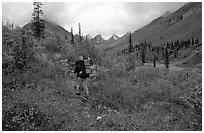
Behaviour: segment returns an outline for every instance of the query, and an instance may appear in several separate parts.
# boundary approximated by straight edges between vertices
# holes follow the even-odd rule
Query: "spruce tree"
[[[79,45],[80,49],[80,53],[83,54],[82,41],[81,31],[81,27],[80,22],[78,26],[79,26],[79,43],[80,47]]]
[[[165,52],[164,49],[165,42],[162,46],[162,50],[161,48],[162,52],[162,59],[164,59]]]
[[[182,43],[181,45],[182,41],[179,41],[177,38],[176,42],[176,46],[179,48],[176,50],[180,50],[182,45]]]
[[[42,37],[44,32],[45,26],[45,22],[42,17],[43,12],[41,8],[42,5],[44,5],[40,2],[35,2],[33,3],[34,9],[32,15],[32,23],[34,34],[34,35],[38,40],[39,43],[40,37]]]
[[[144,64],[145,62],[145,57],[146,47],[144,43],[142,43],[141,54],[142,63]]]
[[[192,38],[192,43],[191,41],[193,47],[194,43],[194,38]]]
[[[73,28],[71,28],[71,42],[73,46],[74,44],[74,37],[73,32]]]
[[[157,54],[153,53],[153,62],[155,68],[156,66],[156,55]]]
[[[157,55],[159,58],[159,47],[157,45],[156,49]]]
[[[173,54],[174,48],[174,44],[172,40],[171,45],[170,55],[172,52]]]
[[[187,48],[190,48],[191,40],[189,37],[188,42]]]
[[[82,42],[81,29],[81,27],[80,22],[78,26],[79,26],[79,38],[80,44]]]
[[[174,58],[177,58],[177,49],[174,49]]]
[[[169,48],[165,47],[165,65],[167,69],[169,66],[169,56],[168,49]]]
[[[197,37],[195,41],[195,44],[198,44],[199,42],[199,38]]]
[[[133,49],[132,42],[131,34],[130,32],[129,41],[129,55],[132,51],[133,53]]]
[[[148,47],[148,51],[149,55],[148,53],[149,59],[151,62],[151,47],[152,43],[150,41]]]

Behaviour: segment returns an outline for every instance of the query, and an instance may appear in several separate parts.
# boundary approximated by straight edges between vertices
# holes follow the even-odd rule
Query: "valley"
[[[134,32],[128,32],[121,37],[114,33],[108,39],[104,39],[102,35],[99,34],[94,37],[87,35],[82,35],[83,31],[79,25],[79,34],[74,35],[72,27],[70,32],[61,26],[47,20],[43,20],[44,31],[42,37],[38,37],[34,31],[33,24],[35,19],[21,27],[15,26],[11,24],[2,25],[2,130],[5,131],[202,131],[202,2],[189,2],[174,12],[167,12],[163,15],[155,19],[145,26],[135,30]],[[75,67],[75,63],[80,56],[91,58],[91,66],[94,66],[94,77],[87,79],[89,94],[87,99],[83,91],[80,95],[76,95],[77,78],[74,73]]]

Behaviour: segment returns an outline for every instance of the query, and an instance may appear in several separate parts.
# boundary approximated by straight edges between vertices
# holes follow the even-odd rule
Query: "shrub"
[[[109,74],[111,77],[115,77],[122,76],[125,72],[125,64],[120,62],[118,63],[117,63],[110,69]]]
[[[16,103],[8,110],[3,112],[2,130],[5,131],[14,131],[31,130],[39,130],[45,126],[46,124],[48,127],[49,123],[46,114],[42,112],[41,113],[37,107],[33,107],[27,104],[23,103]]]

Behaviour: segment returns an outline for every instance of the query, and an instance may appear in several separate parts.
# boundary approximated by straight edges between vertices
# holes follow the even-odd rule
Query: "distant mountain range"
[[[132,41],[133,45],[137,44],[138,43],[146,41],[146,42],[150,42],[154,45],[159,45],[164,42],[170,41],[176,39],[185,39],[195,37],[199,37],[200,41],[202,38],[202,3],[200,2],[191,2],[186,4],[175,12],[166,12],[162,15],[159,17],[155,19],[147,25],[139,29],[132,33]],[[55,44],[56,41],[49,41],[53,39],[62,41],[61,46],[56,46],[58,47],[68,49],[73,49],[73,45],[71,43],[71,33],[66,30],[62,27],[53,23],[46,21],[45,35],[45,39],[41,42],[46,43],[47,43],[47,45]],[[94,37],[90,39],[90,42],[99,48],[102,48],[106,50],[116,51],[128,46],[129,36],[130,33],[127,33],[121,37],[119,37],[115,34],[114,34],[107,40],[104,39],[101,35],[97,35]],[[27,31],[31,30],[31,23],[27,23],[23,28],[27,30]],[[78,35],[74,35],[74,40],[76,44],[79,42],[79,37]]]
[[[105,40],[102,36],[103,35],[97,35],[93,38],[91,39],[92,43],[94,43],[98,45],[102,45],[111,44],[115,42],[121,38],[115,34],[113,34],[109,39]]]

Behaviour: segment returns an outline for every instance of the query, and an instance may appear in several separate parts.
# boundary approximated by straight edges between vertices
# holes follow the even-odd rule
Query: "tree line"
[[[188,38],[187,40],[179,39],[178,39],[164,43],[159,44],[161,45],[155,46],[150,42],[147,43],[146,41],[140,43],[133,46],[132,41],[132,37],[130,32],[129,39],[129,43],[128,47],[117,53],[119,55],[117,56],[124,55],[135,53],[137,58],[140,58],[142,63],[144,64],[144,63],[152,61],[154,62],[154,66],[156,67],[156,60],[159,61],[165,60],[164,61],[164,63],[168,69],[169,65],[169,56],[172,55],[173,55],[174,59],[178,57],[178,53],[180,50],[187,49],[194,46],[194,45],[199,43],[199,39],[198,37],[194,38]]]

